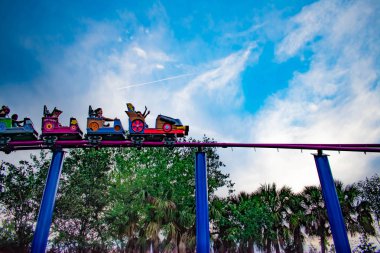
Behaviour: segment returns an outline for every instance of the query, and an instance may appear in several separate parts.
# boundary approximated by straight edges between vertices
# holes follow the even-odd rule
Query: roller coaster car
[[[62,126],[59,121],[59,115],[63,112],[55,108],[53,110],[51,114],[45,105],[44,107],[44,115],[42,119],[42,131],[41,138],[45,140],[49,138],[54,138],[60,140],[71,140],[82,139],[83,133],[79,127],[78,122],[76,118],[70,117],[70,126]]]
[[[3,145],[8,144],[6,143],[10,141],[37,140],[38,138],[38,134],[35,130],[32,121],[28,118],[24,118],[23,122],[21,124],[17,124],[16,126],[12,124],[12,118],[0,117],[0,146]]]
[[[131,140],[135,137],[141,137],[147,140],[156,141],[160,141],[164,140],[168,138],[174,139],[177,137],[183,137],[187,135],[189,130],[189,126],[184,126],[179,119],[175,119],[167,116],[162,115],[158,115],[156,119],[156,128],[149,128],[145,122],[145,118],[149,113],[145,115],[146,109],[144,113],[136,112],[134,106],[130,103],[127,104],[128,111],[125,111],[129,118],[129,133]]]
[[[89,106],[89,116],[87,119],[87,139],[92,140],[92,139],[107,140],[125,140],[125,132],[122,125],[120,119],[115,119],[111,121],[113,121],[113,125],[112,127],[107,124],[106,125],[106,121],[104,117],[99,117],[92,108],[93,107]]]

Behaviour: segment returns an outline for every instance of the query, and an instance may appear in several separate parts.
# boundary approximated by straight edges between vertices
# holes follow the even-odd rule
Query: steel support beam
[[[196,191],[196,252],[204,253],[209,252],[210,246],[209,220],[208,207],[208,190],[207,177],[206,158],[206,154],[200,151],[196,153],[195,169]]]
[[[33,253],[45,253],[46,249],[52,218],[59,181],[60,176],[63,162],[64,154],[61,148],[57,150],[53,151],[52,161],[49,169],[47,177],[44,191],[39,212],[36,227],[34,234],[31,251]]]
[[[323,154],[319,149],[318,154],[314,155],[320,181],[323,196],[327,210],[328,217],[336,251],[336,252],[341,253],[347,253],[351,252],[350,246],[344,221],[338,197],[332,174],[327,155]]]

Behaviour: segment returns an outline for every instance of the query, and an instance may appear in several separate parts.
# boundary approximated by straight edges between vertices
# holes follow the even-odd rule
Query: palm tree
[[[234,252],[237,245],[236,241],[238,228],[237,222],[234,216],[234,211],[238,202],[238,201],[235,195],[228,197],[224,198],[213,196],[211,200],[210,211],[210,220],[212,224],[212,230],[215,231],[211,234],[213,238],[214,242],[214,247],[215,252],[222,253],[231,251]]]
[[[285,219],[289,227],[289,233],[288,237],[293,237],[287,240],[291,243],[283,246],[285,252],[293,252],[300,253],[304,252],[303,248],[303,244],[305,239],[304,235],[301,229],[306,226],[306,222],[305,209],[302,204],[303,204],[303,196],[300,194],[294,194],[290,196],[289,203],[288,208],[289,206],[289,211]]]
[[[345,222],[348,231],[353,235],[359,233],[363,233],[367,235],[375,235],[375,229],[373,225],[373,219],[371,213],[370,204],[365,200],[361,197],[361,193],[358,185],[354,184],[348,185],[344,187],[343,183],[339,181],[335,181],[335,184]]]
[[[369,203],[361,198],[359,189],[357,185],[348,185],[344,187],[343,183],[339,181],[335,181],[335,185],[347,230],[349,232],[353,235],[360,233],[371,235],[375,235],[375,230],[373,226],[373,221],[370,208],[369,207]],[[305,188],[302,193],[304,206],[306,211],[306,232],[310,235],[320,237],[321,249],[322,253],[326,252],[326,240],[331,234],[326,210],[322,195],[321,187],[310,186]]]
[[[320,238],[321,252],[324,253],[326,252],[326,240],[330,235],[329,224],[327,214],[325,207],[324,201],[322,197],[322,193],[320,188],[315,186],[306,186],[302,193],[303,200],[303,204],[305,209],[305,215],[306,223],[305,230],[308,235],[313,236],[317,236]]]
[[[176,247],[177,228],[174,224],[175,213],[177,210],[176,204],[172,201],[168,199],[168,190],[165,195],[166,196],[156,197],[151,195],[147,192],[145,192],[145,200],[148,206],[147,214],[145,218],[145,225],[142,232],[147,240],[153,245],[153,251],[158,253],[159,247],[159,235],[162,230],[166,231],[168,242],[166,248],[171,250]]]
[[[273,245],[276,253],[280,253],[280,243],[284,245],[287,239],[284,235],[288,234],[288,228],[285,223],[285,219],[284,219],[287,214],[289,205],[289,200],[293,193],[290,188],[285,186],[278,190],[275,183],[271,185],[263,185],[258,189],[256,193],[261,201],[266,205],[271,214],[272,226],[264,229],[264,243],[265,251],[269,253]]]

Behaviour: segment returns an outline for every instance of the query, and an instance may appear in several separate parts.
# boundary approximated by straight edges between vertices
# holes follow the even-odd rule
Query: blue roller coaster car
[[[1,144],[5,144],[10,141],[33,140],[37,140],[38,138],[38,134],[34,129],[32,121],[28,118],[24,118],[24,120],[20,123],[16,124],[12,123],[12,118],[0,117],[0,139]]]
[[[89,108],[89,116],[87,119],[87,139],[92,140],[125,140],[126,136],[125,137],[125,132],[121,123],[120,119],[114,119],[112,120],[104,117],[100,114],[93,110],[91,106]],[[109,126],[111,125],[106,121],[113,121],[113,126]]]

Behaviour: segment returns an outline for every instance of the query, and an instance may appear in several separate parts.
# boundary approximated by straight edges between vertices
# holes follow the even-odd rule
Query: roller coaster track
[[[8,152],[20,150],[52,149],[63,148],[80,148],[103,147],[169,147],[190,147],[199,148],[206,147],[229,148],[254,148],[252,149],[260,148],[289,149],[327,151],[340,151],[365,152],[380,152],[380,144],[302,144],[266,143],[230,143],[208,142],[176,142],[169,144],[162,142],[151,142],[147,141],[137,144],[134,142],[127,140],[103,140],[96,144],[91,143],[87,140],[58,140],[52,144],[48,144],[40,139],[35,141],[10,141],[7,145],[0,147],[0,151]]]
[[[62,149],[67,148],[75,148],[128,147],[132,148],[151,147],[189,147],[201,149],[203,147],[232,148],[262,148],[312,150],[318,151],[314,156],[323,191],[323,194],[328,214],[333,237],[337,252],[351,252],[342,214],[331,171],[327,157],[322,151],[338,151],[369,152],[376,152],[380,153],[380,144],[296,144],[274,143],[229,143],[207,142],[159,142],[120,140],[103,140],[97,139],[97,141],[81,140],[69,140],[45,141],[41,140],[31,141],[11,141],[5,144],[5,141],[0,147],[0,151],[7,153],[14,151],[23,150],[50,149],[53,151],[52,162],[50,167],[37,222],[31,250],[33,253],[40,252],[45,252],[51,223],[54,204],[59,181],[60,172],[62,167],[64,153]],[[204,152],[197,152],[195,160],[196,168],[196,216],[197,252],[208,252],[210,247],[209,243],[209,228],[206,161]]]

